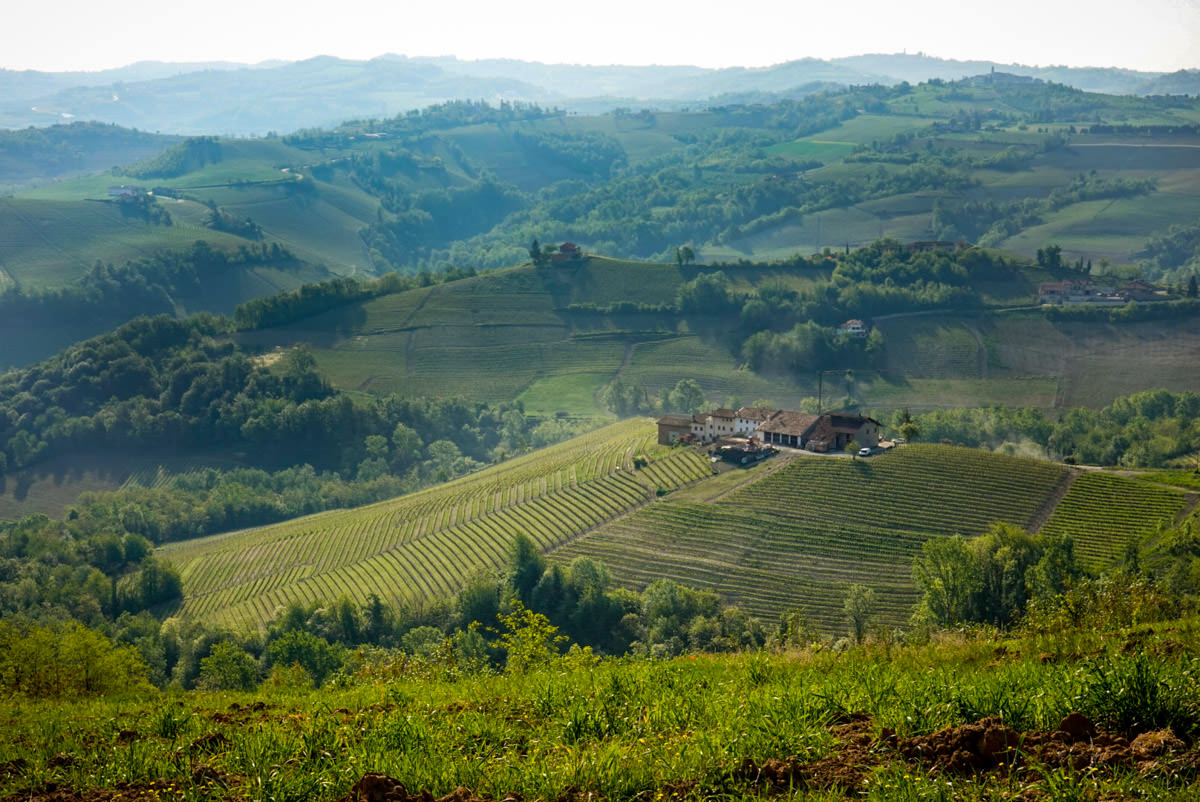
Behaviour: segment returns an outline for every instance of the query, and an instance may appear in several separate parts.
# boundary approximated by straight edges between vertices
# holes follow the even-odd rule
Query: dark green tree
[[[232,642],[220,642],[213,646],[208,656],[201,660],[198,687],[208,690],[226,690],[249,691],[257,687],[259,680],[259,668],[255,658]]]
[[[308,673],[317,687],[321,686],[329,675],[341,667],[343,662],[342,650],[324,639],[307,631],[290,631],[270,643],[266,653],[268,666],[279,665],[285,667],[299,665]]]
[[[507,573],[508,582],[516,596],[527,606],[530,602],[533,591],[546,569],[546,563],[535,542],[523,533],[518,533],[510,546]]]
[[[861,643],[864,639],[875,613],[875,593],[873,589],[860,584],[852,584],[848,590],[844,602],[844,608],[850,628],[850,633],[854,638],[856,643]]]

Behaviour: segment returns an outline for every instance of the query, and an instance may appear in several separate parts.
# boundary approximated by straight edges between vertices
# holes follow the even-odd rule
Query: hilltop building
[[[822,452],[843,449],[851,439],[865,446],[874,446],[881,439],[881,425],[874,419],[853,413],[830,413],[819,415],[789,410],[743,407],[736,411],[724,408],[693,415],[665,415],[658,420],[658,443],[668,445],[681,440],[703,442],[711,442],[728,437],[752,438],[767,444]]]
[[[799,412],[783,410],[776,410],[771,417],[759,426],[758,431],[764,443],[795,448],[805,448],[813,430],[820,421],[821,416]]]
[[[551,257],[551,263],[556,264],[578,261],[583,258],[583,252],[579,245],[568,241],[561,244]]]
[[[851,319],[846,321],[838,327],[837,332],[838,336],[845,336],[857,338],[864,338],[868,336],[869,331],[867,326],[862,320],[856,319]]]

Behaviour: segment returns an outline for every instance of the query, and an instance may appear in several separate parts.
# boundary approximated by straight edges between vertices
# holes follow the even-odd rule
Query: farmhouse
[[[796,448],[805,448],[811,432],[821,419],[818,415],[792,411],[776,410],[771,417],[758,426],[757,432],[765,443]]]
[[[127,198],[134,197],[146,194],[145,188],[131,185],[113,185],[108,187],[107,193],[110,198]]]
[[[748,407],[742,407],[737,410],[734,423],[736,434],[743,436],[748,436],[773,415],[776,410],[766,408]]]
[[[692,437],[693,416],[685,415],[665,415],[657,421],[658,429],[658,444],[671,445],[683,437]]]
[[[736,426],[737,414],[733,409],[719,408],[710,413],[693,416],[693,425],[692,432],[699,440],[710,441],[722,437],[731,436],[738,433]]]
[[[1112,306],[1122,305],[1128,302],[1128,298],[1112,286],[1098,285],[1087,279],[1078,279],[1053,282],[1045,282],[1039,285],[1039,300],[1040,304],[1061,305],[1071,305],[1088,304]]]
[[[572,242],[564,242],[559,246],[557,250],[551,257],[551,262],[555,264],[577,261],[583,259],[583,252],[579,245]]]
[[[843,449],[852,440],[857,442],[860,446],[875,447],[881,438],[882,432],[879,422],[871,418],[856,414],[834,413],[823,417],[828,419],[834,435],[833,449]]]
[[[764,444],[824,452],[843,449],[852,440],[864,446],[875,446],[881,438],[881,426],[877,420],[853,413],[830,413],[819,415],[787,410],[743,407],[736,411],[720,408],[708,413],[692,415],[665,415],[658,420],[658,442],[667,446],[685,437],[702,442],[710,442],[729,437],[757,439]]]
[[[839,336],[846,336],[858,338],[864,338],[868,336],[868,329],[862,320],[856,319],[850,319],[839,326],[837,332]]]
[[[1140,279],[1135,279],[1120,288],[1119,292],[1130,301],[1150,302],[1170,300],[1169,293],[1160,289],[1154,285]]]

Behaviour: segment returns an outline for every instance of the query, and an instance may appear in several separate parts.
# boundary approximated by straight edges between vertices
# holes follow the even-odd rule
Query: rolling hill
[[[1200,104],[1189,98],[1149,99],[1100,95],[998,74],[949,83],[853,88],[767,104],[713,105],[698,111],[619,111],[583,116],[519,104],[446,103],[417,114],[353,121],[332,128],[258,139],[196,137],[102,174],[45,184],[0,200],[0,286],[30,294],[77,291],[97,262],[117,266],[184,250],[198,240],[229,254],[258,245],[285,248],[291,261],[239,270],[235,281],[190,293],[166,287],[171,312],[230,311],[237,303],[330,276],[410,272],[446,266],[504,268],[527,259],[529,241],[580,243],[587,250],[622,258],[670,260],[676,247],[688,243],[700,261],[762,260],[862,245],[882,237],[975,241],[1030,256],[1056,242],[1065,260],[1127,275],[1154,236],[1193,224],[1200,210]],[[4,336],[0,364],[21,364],[66,343],[53,327],[23,319],[29,337]],[[53,163],[77,129],[62,125],[44,140],[26,142],[35,161]],[[161,138],[108,128],[97,133],[124,147],[127,158]],[[160,312],[125,291],[127,298],[106,302],[105,315],[129,303],[105,328],[138,313]],[[1188,252],[1145,268],[1176,280],[1194,254]],[[155,192],[131,205],[108,195],[119,184]],[[0,162],[0,183],[26,181],[29,176]],[[1010,388],[983,398],[1002,399]]]
[[[239,335],[241,344],[266,350],[309,343],[323,372],[340,388],[382,395],[459,394],[477,401],[521,400],[530,414],[601,418],[607,414],[598,394],[615,380],[640,387],[655,395],[691,377],[714,403],[761,398],[792,404],[817,393],[817,372],[757,372],[747,367],[730,330],[737,325],[730,319],[704,321],[665,311],[613,310],[612,304],[670,305],[683,284],[704,272],[701,268],[590,257],[583,261],[544,269],[521,267],[369,300],[288,325]],[[937,310],[882,316],[874,322],[884,339],[886,355],[881,371],[858,373],[847,388],[830,385],[839,399],[846,391],[868,407],[918,409],[999,404],[1053,409],[1075,405],[1102,406],[1119,396],[1151,386],[1200,391],[1197,374],[1187,369],[1200,339],[1200,325],[1195,318],[1114,324],[1101,321],[1054,321],[1039,312],[984,308],[969,313]],[[780,284],[801,290],[829,277],[828,268],[760,265],[727,268],[735,289],[747,289]],[[1038,271],[1016,272],[1006,285],[979,283],[980,292],[996,293],[1006,305],[1032,302]],[[1124,369],[1136,360],[1138,372]]]
[[[826,60],[807,58],[763,68],[712,69],[687,66],[595,66],[489,59],[466,61],[452,57],[414,58],[386,55],[361,62],[323,56],[296,62],[250,65],[229,63],[179,64],[146,62],[94,73],[60,73],[0,70],[0,126],[19,128],[73,119],[95,120],[178,134],[225,132],[254,135],[336,123],[349,118],[392,115],[452,98],[477,97],[557,103],[573,110],[606,111],[618,106],[692,104],[731,95],[794,93],[811,84],[842,85],[917,83],[931,79],[951,81],[995,70],[1060,83],[1089,91],[1139,95],[1196,94],[1198,78],[1193,70],[1167,74],[1119,69],[1040,67],[982,61],[955,61],[914,54],[873,54]]]
[[[926,538],[981,534],[997,519],[1035,530],[1074,534],[1085,559],[1096,569],[1112,561],[1129,541],[1195,506],[1196,494],[1111,475],[1075,472],[1051,463],[947,446],[912,445],[867,460],[781,456],[749,469],[735,469],[716,476],[700,451],[657,446],[652,424],[634,418],[430,490],[359,509],[326,513],[281,524],[164,546],[158,551],[182,571],[185,597],[181,612],[228,625],[260,626],[289,600],[312,601],[347,596],[361,602],[372,592],[392,603],[415,605],[452,594],[476,571],[499,569],[514,535],[526,533],[558,564],[585,556],[605,561],[616,583],[639,589],[662,576],[714,592],[768,619],[798,607],[819,627],[831,631],[841,626],[843,594],[852,582],[876,588],[881,621],[903,624],[917,597],[909,566]]]

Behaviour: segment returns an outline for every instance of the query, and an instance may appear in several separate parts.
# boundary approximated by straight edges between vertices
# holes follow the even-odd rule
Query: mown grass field
[[[205,239],[217,246],[235,248],[246,240],[184,223],[170,226],[152,225],[138,218],[123,216],[117,204],[106,202],[36,200],[21,198],[0,198],[0,259],[7,273],[23,287],[33,290],[58,288],[75,281],[98,261],[118,264],[150,256],[160,249],[185,249],[198,239]],[[170,211],[174,204],[169,201],[164,206]]]
[[[380,656],[319,691],[267,684],[256,693],[149,693],[122,699],[0,700],[0,790],[8,798],[45,802],[75,793],[82,799],[173,800],[349,798],[358,780],[374,772],[377,791],[450,800],[598,798],[618,802],[653,799],[1058,799],[1189,799],[1197,790],[1197,623],[1195,618],[1131,630],[1076,631],[1005,639],[941,635],[924,645],[877,644],[844,652],[810,649],[771,654],[703,655],[661,660],[556,658],[527,672],[467,673],[452,667]],[[1085,716],[1113,746],[1071,743],[1051,734],[1070,712]],[[976,744],[989,725],[1003,739],[1002,725],[1021,746],[998,756]],[[968,758],[988,754],[979,771],[950,768],[951,749]],[[1147,756],[1132,747],[1164,739],[1162,727],[1175,732],[1170,747]],[[1073,763],[1031,744],[1056,738]],[[917,750],[921,738],[938,732],[949,748]],[[1126,711],[1140,711],[1132,725]]]

